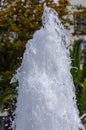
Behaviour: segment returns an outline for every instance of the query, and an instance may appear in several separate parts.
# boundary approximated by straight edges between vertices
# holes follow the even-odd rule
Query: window
[[[79,12],[75,12],[74,15],[74,33],[77,34],[86,34],[86,14],[83,14]]]

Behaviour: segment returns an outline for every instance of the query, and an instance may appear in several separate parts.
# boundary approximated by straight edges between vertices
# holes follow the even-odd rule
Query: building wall
[[[86,6],[86,0],[70,0],[70,3],[73,5],[79,5]]]
[[[78,4],[79,5],[86,6],[86,0],[69,0],[72,5],[77,5]],[[56,3],[59,1],[57,0],[52,0]]]

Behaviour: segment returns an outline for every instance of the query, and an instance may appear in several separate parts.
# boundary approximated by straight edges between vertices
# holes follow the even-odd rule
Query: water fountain
[[[74,87],[72,77],[70,73],[71,65],[69,49],[70,43],[66,34],[66,32],[61,23],[56,12],[52,9],[48,7],[45,6],[44,13],[42,19],[42,23],[43,25],[40,30],[39,30],[33,35],[33,39],[29,40],[27,44],[26,45],[26,49],[24,54],[22,63],[20,68],[18,69],[16,74],[12,80],[13,83],[17,79],[19,83],[18,91],[19,90],[18,102],[17,103],[15,124],[16,122],[16,130],[79,130],[80,126],[84,129],[80,121],[76,104],[76,100]]]

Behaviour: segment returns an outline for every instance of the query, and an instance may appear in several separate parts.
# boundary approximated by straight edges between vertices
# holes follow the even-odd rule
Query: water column
[[[33,39],[29,40],[26,45],[26,49],[24,53],[22,63],[20,68],[18,69],[16,74],[12,80],[12,82],[16,80],[18,80],[19,83],[18,92],[19,93],[17,103],[17,107],[15,112],[16,116],[15,122],[16,124],[16,130],[79,130],[80,127],[83,127],[80,122],[79,115],[76,104],[76,100],[74,86],[71,74],[70,73],[71,65],[69,49],[70,42],[67,37],[66,32],[61,23],[56,12],[52,9],[48,7],[45,7],[44,12],[42,19],[42,25],[41,29],[35,32],[33,36]]]

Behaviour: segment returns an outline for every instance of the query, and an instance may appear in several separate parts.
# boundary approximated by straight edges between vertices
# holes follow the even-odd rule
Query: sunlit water
[[[19,84],[19,93],[16,111],[16,117],[15,121],[16,125],[16,130],[79,130],[80,127],[84,129],[81,123],[78,115],[78,111],[76,105],[76,100],[74,86],[71,74],[70,75],[71,63],[69,55],[69,46],[70,42],[67,37],[66,33],[60,21],[59,21],[57,13],[52,9],[47,7],[45,7],[44,13],[42,19],[43,26],[33,35],[33,39],[29,40],[27,44],[26,43],[26,48],[21,66],[17,71],[17,73],[12,81],[12,83],[16,79],[18,80]]]

